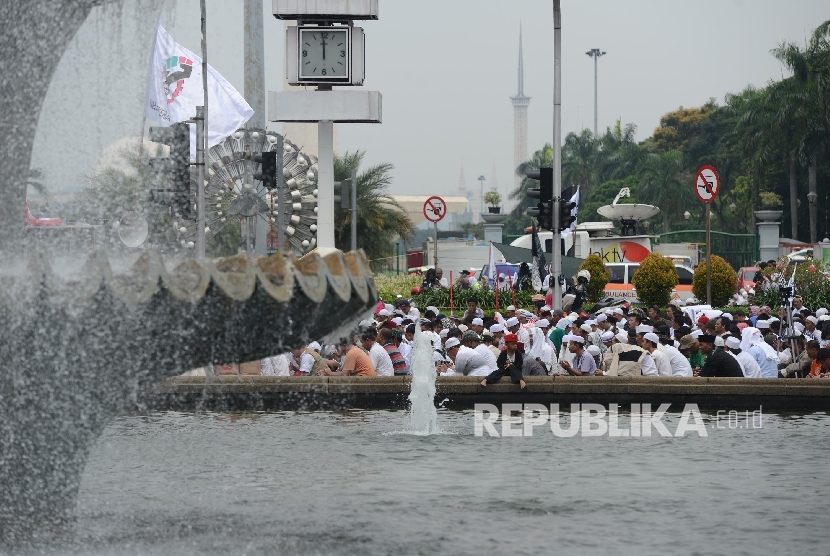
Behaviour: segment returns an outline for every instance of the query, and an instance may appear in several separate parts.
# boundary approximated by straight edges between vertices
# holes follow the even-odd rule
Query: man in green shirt
[[[555,328],[550,332],[549,337],[555,348],[558,355],[561,351],[562,345],[562,339],[568,332],[572,324],[570,320],[563,317],[557,323]]]
[[[688,358],[691,366],[693,370],[700,370],[705,365],[705,358],[701,350],[697,339],[690,335],[686,335],[681,338],[679,351]]]

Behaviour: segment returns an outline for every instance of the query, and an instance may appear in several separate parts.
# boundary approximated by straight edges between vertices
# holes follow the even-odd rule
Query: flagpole
[[[495,284],[494,282],[495,290],[495,311],[499,311],[499,273],[497,269],[495,276]]]
[[[196,257],[200,259],[205,258],[205,202],[204,197],[205,175],[205,158],[209,142],[208,121],[208,73],[206,27],[206,7],[205,0],[200,0],[202,43],[202,81],[204,98],[203,103],[202,120],[196,124],[202,126],[202,144],[197,146],[198,183],[196,196],[197,212]],[[199,156],[201,150],[201,158]]]
[[[450,293],[449,300],[451,313],[451,317],[454,316],[453,313],[453,308],[454,310],[453,303],[453,274],[451,270],[450,272],[449,281],[450,289],[449,287],[450,290],[449,295]]]
[[[138,166],[139,186],[136,193],[136,210],[138,210],[140,206],[140,198],[142,183],[142,174],[143,166],[142,162],[143,150],[143,144],[145,132],[146,122],[146,113],[142,119],[139,147],[138,154]]]

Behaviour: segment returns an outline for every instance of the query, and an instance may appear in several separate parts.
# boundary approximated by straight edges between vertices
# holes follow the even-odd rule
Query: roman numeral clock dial
[[[301,28],[299,32],[299,75],[301,80],[309,81],[332,82],[348,80],[350,67],[350,37],[348,28],[326,27],[313,27],[309,28]]]

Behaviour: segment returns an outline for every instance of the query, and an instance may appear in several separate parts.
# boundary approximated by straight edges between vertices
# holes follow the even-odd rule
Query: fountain
[[[0,543],[16,544],[71,524],[75,498],[91,444],[113,417],[134,404],[139,392],[166,377],[206,364],[254,360],[287,350],[357,322],[378,297],[365,259],[360,253],[312,253],[300,259],[278,254],[263,260],[244,255],[212,261],[168,260],[149,250],[133,261],[95,251],[81,266],[74,259],[32,254],[26,264],[21,262],[19,243],[28,169],[39,113],[53,74],[70,40],[99,0],[30,0],[8,4],[0,13],[5,35],[0,47],[0,69],[7,84],[0,96],[0,133],[15,140],[5,141],[0,156],[0,175],[4,176],[0,209],[0,249],[6,259],[0,279],[0,305],[2,313],[0,352],[5,368],[0,374],[0,533]]]
[[[436,380],[437,376],[433,359],[433,350],[430,336],[426,333],[419,330],[416,333],[416,342],[412,357],[412,371],[411,392],[409,396],[410,406],[410,432],[422,435],[428,435],[437,432],[437,412],[434,401],[436,393]]]
[[[622,188],[614,200],[611,205],[606,205],[598,208],[597,212],[601,215],[612,220],[620,222],[621,232],[621,236],[629,236],[635,234],[636,226],[637,222],[650,218],[658,214],[660,211],[659,207],[642,204],[618,204],[619,199],[625,197],[630,197],[630,192],[629,188]]]

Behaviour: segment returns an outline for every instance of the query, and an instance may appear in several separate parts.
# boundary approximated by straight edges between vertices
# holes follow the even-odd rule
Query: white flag
[[[196,117],[196,106],[204,106],[204,96],[202,74],[202,59],[175,41],[162,26],[158,24],[155,46],[151,57],[148,75],[145,114],[150,121],[161,126],[167,126]],[[208,148],[219,143],[245,124],[253,114],[253,110],[235,88],[222,77],[215,69],[208,65]],[[195,157],[195,126],[191,126],[191,157]]]
[[[568,237],[575,229],[577,225],[578,205],[579,207],[580,186],[576,185],[576,190],[572,196],[569,200],[569,202],[575,203],[574,207],[571,211],[571,215],[575,217],[569,228],[561,232],[561,237],[564,238]]]
[[[491,241],[490,246],[489,256],[488,271],[489,279],[493,281],[494,288],[498,288],[499,286],[497,282],[497,275],[496,277],[497,270],[495,258],[495,251],[494,247]]]

